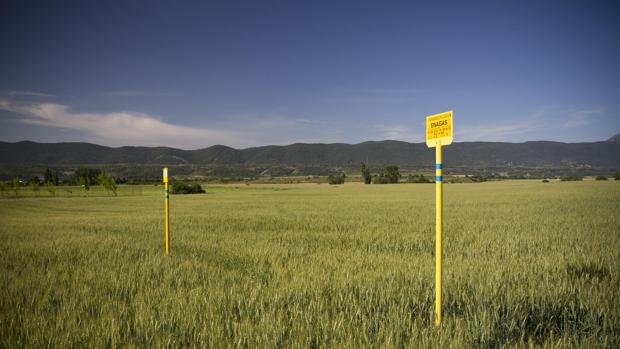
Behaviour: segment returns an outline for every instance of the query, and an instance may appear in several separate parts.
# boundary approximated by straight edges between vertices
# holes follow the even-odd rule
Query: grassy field
[[[106,197],[2,198],[0,207],[0,347],[248,347],[352,347],[407,347],[468,348],[531,347],[619,347],[620,335],[620,182],[573,182],[509,181],[445,185],[444,282],[444,325],[438,329],[433,324],[434,280],[434,186],[421,184],[328,186],[324,184],[208,186],[208,194],[171,197],[172,257],[164,257],[162,187],[144,186],[137,195]]]

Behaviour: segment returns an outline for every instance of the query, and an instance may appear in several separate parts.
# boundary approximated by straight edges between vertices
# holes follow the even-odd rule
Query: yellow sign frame
[[[441,113],[427,116],[426,121],[426,143],[428,147],[436,147],[439,142],[444,146],[452,143],[453,139],[453,110]]]

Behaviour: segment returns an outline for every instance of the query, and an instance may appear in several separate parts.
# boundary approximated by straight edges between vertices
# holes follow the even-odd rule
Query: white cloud
[[[295,118],[277,114],[269,114],[265,115],[253,114],[229,116],[222,122],[217,123],[221,128],[228,129],[243,130],[248,134],[253,134],[253,139],[257,142],[253,145],[283,145],[295,143],[330,143],[342,141],[343,133],[336,123],[321,120],[305,118]]]
[[[550,130],[562,128],[566,129],[580,127],[588,125],[596,121],[605,112],[605,108],[579,108],[568,106],[553,106],[540,109],[516,122],[504,123],[490,123],[472,126],[468,126],[460,127],[455,130],[455,140],[462,141],[523,141],[523,139],[531,139],[531,134],[544,131],[548,134]]]
[[[384,139],[393,140],[397,140],[411,142],[422,142],[423,140],[421,135],[417,133],[412,132],[410,128],[402,125],[392,125],[378,124],[373,127],[380,132],[380,138]]]
[[[566,118],[561,127],[566,128],[573,128],[588,125],[595,122],[598,117],[605,111],[602,107],[597,109],[585,109],[573,111],[572,113],[568,113]]]
[[[102,113],[81,113],[72,111],[68,106],[54,103],[25,104],[6,100],[0,100],[0,109],[20,114],[20,122],[28,124],[63,129],[81,131],[88,136],[89,141],[102,144],[119,146],[123,145],[168,146],[184,148],[194,148],[217,144],[244,146],[254,144],[251,135],[236,132],[198,127],[191,127],[171,124],[153,116],[143,113],[126,111]]]
[[[39,97],[48,98],[55,97],[55,95],[45,93],[29,91],[9,91],[8,90],[7,95],[13,97]]]
[[[8,111],[17,115],[16,121],[26,124],[53,128],[58,130],[77,131],[83,134],[84,141],[113,146],[131,145],[154,146],[167,146],[188,149],[196,149],[218,144],[240,148],[271,144],[284,145],[298,142],[313,143],[328,143],[341,141],[344,135],[340,128],[329,122],[306,118],[291,118],[280,115],[260,115],[256,114],[231,116],[217,120],[212,120],[209,127],[179,125],[164,121],[162,118],[139,112],[127,111],[105,112],[76,112],[66,105],[55,103],[33,103],[0,98],[0,110]]]
[[[489,125],[480,125],[460,128],[455,131],[455,141],[507,141],[512,137],[518,135],[522,135],[536,130],[537,128],[535,124],[528,121],[521,123],[495,124]]]

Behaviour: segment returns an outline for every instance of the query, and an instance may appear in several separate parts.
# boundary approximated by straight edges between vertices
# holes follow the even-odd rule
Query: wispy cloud
[[[421,142],[423,141],[422,137],[420,133],[413,132],[410,128],[403,125],[392,125],[378,124],[373,127],[379,132],[379,136],[381,139],[396,140],[411,142]]]
[[[112,92],[107,92],[103,94],[104,96],[111,97],[143,97],[149,95],[145,92],[141,91],[110,91]]]
[[[194,148],[209,145],[218,144],[251,145],[253,141],[250,135],[236,132],[198,127],[191,127],[172,124],[145,113],[125,111],[101,113],[80,113],[72,111],[69,106],[53,103],[42,103],[28,104],[7,100],[0,100],[0,109],[18,114],[22,117],[18,121],[28,124],[83,132],[89,137],[89,141],[109,145],[137,145],[154,146],[163,145],[184,148]]]
[[[7,95],[11,97],[34,97],[51,98],[56,96],[54,95],[45,93],[30,91],[18,91],[12,90],[14,91],[9,91],[8,90]]]
[[[509,140],[515,136],[526,134],[537,130],[538,126],[534,123],[527,121],[520,123],[512,123],[500,124],[482,125],[459,127],[455,132],[455,140],[462,141],[505,141]]]
[[[563,123],[560,127],[567,128],[572,128],[584,126],[594,123],[606,110],[603,108],[596,108],[594,109],[585,109],[573,111],[574,112],[568,114]]]
[[[167,146],[189,149],[195,149],[217,144],[222,144],[240,148],[259,145],[278,144],[282,145],[298,142],[315,143],[319,142],[328,143],[340,141],[344,135],[338,126],[326,121],[300,117],[294,118],[281,115],[261,115],[257,114],[225,117],[218,121],[212,120],[209,127],[180,125],[169,122],[160,117],[141,112],[129,111],[101,112],[77,112],[67,105],[55,103],[34,103],[0,98],[0,110],[11,112],[16,116],[14,120],[24,124],[53,128],[58,130],[77,131],[84,136],[85,141],[114,146],[126,145]]]
[[[513,141],[527,139],[531,139],[531,134],[539,132],[562,128],[567,129],[586,126],[593,123],[604,114],[605,108],[580,108],[568,106],[552,106],[540,109],[516,122],[504,123],[488,123],[471,126],[458,127],[455,131],[455,138],[459,141]]]
[[[222,121],[214,123],[225,129],[243,130],[246,134],[251,134],[256,142],[254,145],[265,145],[269,144],[282,145],[296,143],[329,143],[343,141],[344,133],[337,123],[304,117],[292,117],[288,115],[276,114],[258,114],[252,113],[250,114],[228,116]]]

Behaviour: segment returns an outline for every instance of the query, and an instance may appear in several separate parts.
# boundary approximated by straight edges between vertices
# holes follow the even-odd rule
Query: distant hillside
[[[608,139],[608,142],[620,142],[620,133],[617,133],[617,134]]]
[[[86,143],[40,143],[25,141],[14,143],[0,142],[0,165],[23,166],[37,165],[54,166],[64,165],[129,164],[154,165],[232,165],[236,166],[263,165],[348,166],[368,160],[372,164],[397,164],[417,166],[427,166],[434,162],[434,152],[422,143],[410,143],[398,141],[371,141],[358,144],[295,144],[284,146],[266,146],[249,148],[240,150],[220,145],[197,150],[185,150],[163,147],[123,147],[115,148]],[[616,141],[617,135],[606,142],[580,143],[564,143],[542,141],[519,143],[481,142],[455,143],[445,148],[445,161],[452,167],[468,167],[472,168],[493,167],[558,167],[562,168],[591,167],[620,168],[620,142]]]

